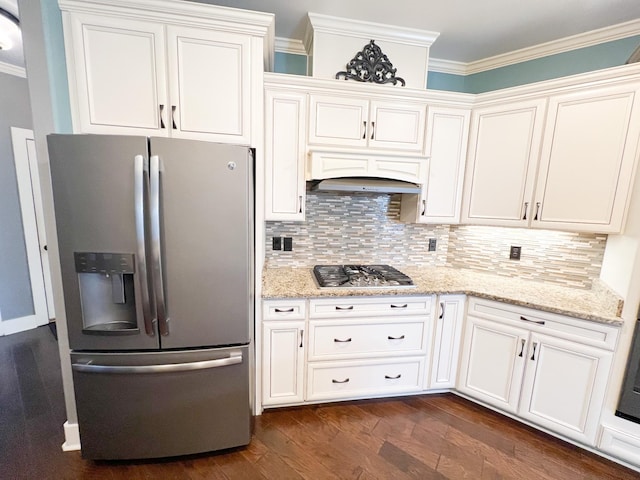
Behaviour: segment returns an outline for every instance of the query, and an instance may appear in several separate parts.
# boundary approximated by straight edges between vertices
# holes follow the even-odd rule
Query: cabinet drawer
[[[423,340],[424,322],[408,322],[402,321],[390,323],[368,323],[352,324],[336,324],[332,322],[310,322],[309,353],[309,360],[320,360],[332,358],[346,358],[356,356],[385,356],[391,354],[410,354],[417,355],[425,352]]]
[[[517,326],[536,332],[545,333],[555,336],[613,351],[616,345],[619,329],[614,326],[600,323],[532,309],[484,299],[470,298],[468,309],[468,315]]]
[[[423,376],[424,362],[423,358],[407,358],[402,360],[365,362],[327,362],[310,364],[308,368],[307,400],[321,400],[354,398],[358,397],[387,395],[397,393],[420,391]]]
[[[306,300],[283,300],[281,301],[263,301],[263,320],[284,320],[305,319],[306,313]]]
[[[310,318],[342,318],[356,316],[377,316],[382,315],[386,316],[397,315],[429,314],[431,307],[431,297],[404,297],[389,296],[385,297],[361,298],[363,297],[343,297],[339,298],[311,300],[309,314]]]

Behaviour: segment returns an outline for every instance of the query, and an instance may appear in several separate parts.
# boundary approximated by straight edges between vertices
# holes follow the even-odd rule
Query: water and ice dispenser
[[[83,324],[83,334],[99,333],[122,334],[136,333],[139,331],[136,319],[136,307],[134,281],[134,254],[86,252],[74,252],[75,268],[78,276]]]

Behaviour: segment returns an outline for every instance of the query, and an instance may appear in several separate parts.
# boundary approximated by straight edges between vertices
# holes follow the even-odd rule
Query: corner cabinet
[[[304,160],[305,156],[306,112],[307,96],[303,93],[266,86],[265,91],[265,220],[302,221],[305,217],[305,202],[306,190]]]
[[[640,81],[612,79],[608,85],[587,82],[556,90],[538,91],[538,98],[521,101],[508,100],[477,108],[473,112],[462,219],[463,223],[539,228],[604,233],[620,233],[623,229],[636,168],[640,135]]]
[[[155,0],[142,2],[59,0],[62,12],[74,131],[78,133],[97,133],[165,136],[242,144],[251,144],[252,85],[262,79],[266,51],[270,48],[273,34],[273,15],[185,2]]]
[[[469,304],[462,353],[458,391],[517,416],[532,423],[588,445],[595,445],[599,420],[618,334],[616,327],[486,300],[471,298]]]
[[[430,377],[427,383],[429,389],[455,389],[458,369],[460,347],[465,313],[466,295],[440,295],[437,304],[438,313],[434,318],[434,333]]]

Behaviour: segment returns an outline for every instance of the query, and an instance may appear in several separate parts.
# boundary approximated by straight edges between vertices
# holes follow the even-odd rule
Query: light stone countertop
[[[262,280],[262,299],[271,299],[313,298],[347,296],[419,295],[442,294],[464,294],[570,316],[618,326],[624,323],[621,317],[623,300],[600,282],[596,281],[590,290],[565,287],[527,280],[447,267],[404,267],[398,268],[413,279],[416,288],[384,289],[367,289],[345,288],[319,289],[314,280],[311,268],[279,268],[264,268]]]

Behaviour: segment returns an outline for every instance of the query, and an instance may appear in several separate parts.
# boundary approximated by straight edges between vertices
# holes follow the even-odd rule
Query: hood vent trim
[[[419,194],[421,191],[421,186],[410,182],[382,178],[368,177],[338,177],[312,182],[311,191],[349,192],[361,192],[384,193],[388,194],[401,193]]]

